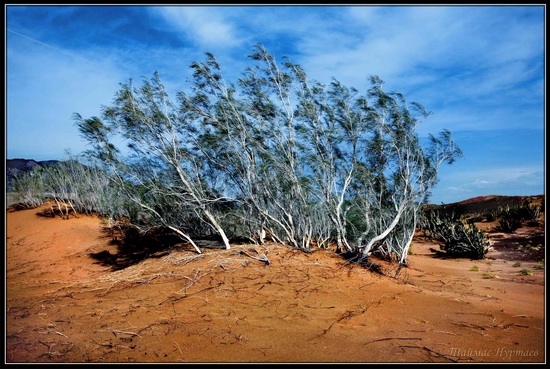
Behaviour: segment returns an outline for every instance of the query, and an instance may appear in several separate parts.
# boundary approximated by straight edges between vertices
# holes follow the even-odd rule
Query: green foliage
[[[522,269],[519,273],[522,275],[533,275],[534,273],[529,269]]]
[[[108,177],[108,182],[95,187],[96,191],[107,191],[94,204],[82,206],[124,215],[141,228],[161,226],[173,231],[188,242],[199,237],[220,237],[229,248],[228,237],[241,237],[262,242],[265,236],[299,249],[308,249],[313,245],[336,244],[339,250],[358,254],[363,259],[377,249],[405,263],[420,213],[420,206],[436,183],[440,165],[452,162],[462,154],[448,129],[430,137],[430,144],[422,148],[415,128],[431,114],[419,104],[407,102],[402,94],[385,92],[381,78],[372,76],[365,94],[334,80],[328,85],[310,80],[302,68],[286,58],[281,65],[261,45],[257,45],[250,56],[253,63],[234,84],[225,80],[221,67],[212,54],[207,53],[204,60],[192,63],[193,74],[190,88],[178,92],[175,101],[170,100],[157,72],[150,78],[144,78],[138,87],[132,80],[122,84],[111,105],[104,108],[101,117],[84,118],[76,113],[74,118],[82,136],[92,147],[89,154]],[[122,138],[128,147],[119,146],[115,137]],[[477,237],[475,233],[464,231],[465,237]]]
[[[484,216],[480,215],[476,216],[474,216],[468,219],[467,220],[468,223],[473,223],[482,222],[485,218]]]
[[[15,201],[27,207],[36,207],[49,200],[54,202],[60,215],[67,217],[72,212],[88,214],[94,213],[111,218],[122,216],[127,216],[131,214],[131,205],[125,199],[122,192],[111,179],[108,173],[91,163],[83,164],[80,159],[68,154],[67,159],[52,166],[38,167],[28,172],[23,172],[14,178],[13,185],[15,196]]]
[[[505,233],[513,233],[522,225],[522,221],[520,219],[502,218],[498,221],[497,231],[498,230]]]
[[[492,222],[496,220],[497,219],[499,215],[498,211],[494,210],[492,210],[487,212],[482,216],[484,216],[486,221],[488,222]]]
[[[21,172],[14,176],[11,184],[13,193],[14,193],[13,201],[27,207],[35,207],[41,205],[46,199],[46,197],[43,179],[43,168],[36,168],[29,171]]]
[[[519,262],[514,263],[512,266],[515,267],[521,267],[522,264]]]
[[[474,259],[481,259],[485,258],[490,246],[489,242],[485,234],[471,222],[467,224],[462,220],[453,214],[441,215],[436,211],[431,210],[424,212],[421,224],[421,228],[423,229],[426,236],[441,243],[440,248],[448,254],[457,257],[468,257]]]
[[[521,226],[523,221],[535,221],[539,218],[541,207],[535,204],[531,204],[527,201],[503,208],[499,208],[497,215],[499,219],[499,223],[496,230],[507,233],[513,233]]]
[[[470,270],[471,271],[479,271],[479,267],[476,265],[475,265],[471,267]]]

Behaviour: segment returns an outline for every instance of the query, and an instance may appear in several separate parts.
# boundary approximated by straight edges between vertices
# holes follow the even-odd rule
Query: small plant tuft
[[[486,279],[497,279],[500,277],[494,272],[486,272],[483,274],[483,278]]]

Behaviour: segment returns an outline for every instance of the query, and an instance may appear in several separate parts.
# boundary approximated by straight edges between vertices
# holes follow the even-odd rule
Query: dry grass
[[[497,273],[495,272],[488,271],[488,272],[483,273],[483,278],[486,279],[498,279],[499,277]]]

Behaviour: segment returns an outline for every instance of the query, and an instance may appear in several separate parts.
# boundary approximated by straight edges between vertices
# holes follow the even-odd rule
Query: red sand
[[[501,252],[491,252],[487,260],[447,259],[438,257],[429,249],[438,247],[419,239],[415,240],[409,263],[394,279],[395,266],[385,265],[386,276],[377,275],[361,266],[348,264],[333,252],[321,250],[308,255],[276,244],[236,246],[230,250],[206,250],[201,256],[188,249],[177,248],[118,271],[100,265],[89,255],[103,250],[114,252],[98,218],[80,215],[69,219],[37,217],[38,208],[7,213],[7,243],[6,362],[384,362],[545,362],[544,270],[534,269],[535,261],[522,260],[519,268]],[[265,254],[271,263],[267,265],[238,251],[253,255]],[[528,267],[535,275],[522,276],[518,271]],[[483,278],[487,272],[495,273],[498,278]],[[476,264],[480,271],[469,270]]]

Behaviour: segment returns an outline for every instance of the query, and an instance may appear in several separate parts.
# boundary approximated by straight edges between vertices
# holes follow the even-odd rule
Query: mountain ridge
[[[37,167],[54,166],[61,161],[57,160],[51,160],[37,161],[33,159],[16,158],[12,159],[6,159],[6,171],[7,181],[9,182],[13,176],[17,175],[18,173],[31,170]]]

